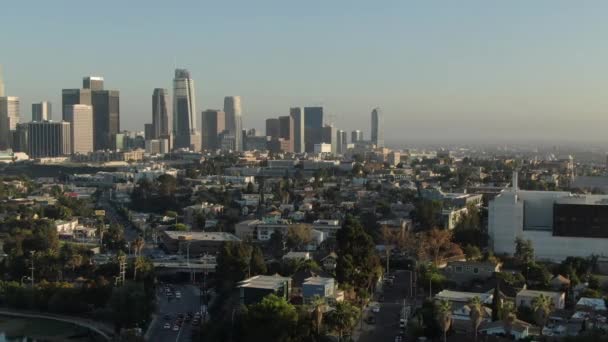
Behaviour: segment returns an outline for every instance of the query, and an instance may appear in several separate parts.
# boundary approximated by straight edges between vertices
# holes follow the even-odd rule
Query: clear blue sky
[[[156,87],[170,87],[174,66],[189,68],[195,80],[198,110],[221,107],[224,95],[242,95],[246,127],[262,128],[264,118],[287,114],[289,106],[323,104],[334,117],[335,126],[349,130],[361,127],[369,137],[369,113],[375,105],[384,108],[387,140],[449,138],[461,139],[508,138],[578,139],[605,140],[608,123],[608,26],[606,1],[430,1],[341,1],[335,0],[283,1],[115,1],[13,0],[4,2],[0,11],[0,63],[4,67],[7,94],[22,97],[22,118],[30,120],[30,103],[48,98],[54,104],[54,117],[59,118],[61,89],[79,86],[83,75],[104,75],[107,88],[121,90],[121,126],[127,129],[141,129],[150,119],[152,89]]]

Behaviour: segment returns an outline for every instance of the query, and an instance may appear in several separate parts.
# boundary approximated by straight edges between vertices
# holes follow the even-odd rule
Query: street
[[[393,285],[383,286],[383,292],[384,300],[380,303],[380,311],[377,313],[372,313],[369,307],[364,311],[364,317],[371,315],[375,315],[376,322],[372,324],[363,323],[363,328],[358,341],[365,342],[394,341],[396,336],[400,334],[399,322],[400,314],[403,307],[404,298],[409,294],[410,288],[410,279],[411,273],[408,271],[398,270],[391,273],[395,276]],[[403,341],[407,341],[404,337]]]
[[[164,292],[164,286],[159,286],[158,301],[159,310],[158,311],[158,318],[153,326],[151,332],[149,341],[156,341],[160,342],[173,341],[191,341],[192,325],[192,321],[184,321],[178,331],[173,330],[176,321],[179,314],[195,313],[200,311],[199,290],[196,286],[190,285],[170,285],[173,289],[174,293],[181,292],[181,299],[173,297],[170,301]],[[165,328],[165,324],[169,324],[170,328]],[[171,317],[166,319],[166,314]]]

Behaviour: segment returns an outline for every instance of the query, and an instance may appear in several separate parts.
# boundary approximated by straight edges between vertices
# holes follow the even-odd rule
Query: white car
[[[380,311],[380,305],[374,305],[372,308],[372,312],[377,313],[381,312]]]
[[[174,325],[173,327],[173,331],[179,331],[180,329],[181,328],[177,325]]]
[[[170,329],[171,327],[170,323],[166,323],[164,326],[164,329]]]
[[[178,299],[182,298],[181,297],[181,292],[175,292],[175,297]]]

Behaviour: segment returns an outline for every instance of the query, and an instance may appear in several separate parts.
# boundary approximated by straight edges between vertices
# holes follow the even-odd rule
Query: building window
[[[479,274],[479,269],[478,268],[474,268],[473,271],[473,273],[477,274],[478,272]]]
[[[463,271],[463,267],[461,266],[456,266],[456,268],[455,268],[457,273],[461,273]]]

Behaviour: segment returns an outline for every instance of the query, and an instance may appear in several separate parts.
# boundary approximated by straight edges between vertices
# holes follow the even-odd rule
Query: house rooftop
[[[332,278],[314,276],[309,278],[305,279],[303,285],[326,285],[334,283],[334,279]]]
[[[282,277],[278,275],[269,276],[259,275],[244,280],[238,283],[238,288],[248,288],[267,289],[274,290],[279,288],[283,286],[285,282],[290,282],[292,278],[286,277]]]
[[[589,307],[595,311],[607,311],[606,303],[605,303],[604,299],[598,298],[593,298],[584,297],[580,298],[576,305],[579,306]]]
[[[552,297],[556,295],[560,295],[562,293],[560,292],[547,291],[533,290],[523,289],[517,293],[517,296],[523,296],[534,297],[542,295]]]
[[[194,232],[172,231],[165,231],[168,237],[172,239],[184,240],[207,241],[240,241],[240,239],[234,235],[229,233],[223,232]]]
[[[485,303],[490,301],[493,295],[489,293],[464,292],[447,290],[443,290],[435,295],[435,299],[443,300],[447,300],[453,302],[467,302],[475,297],[479,297],[481,301]]]

